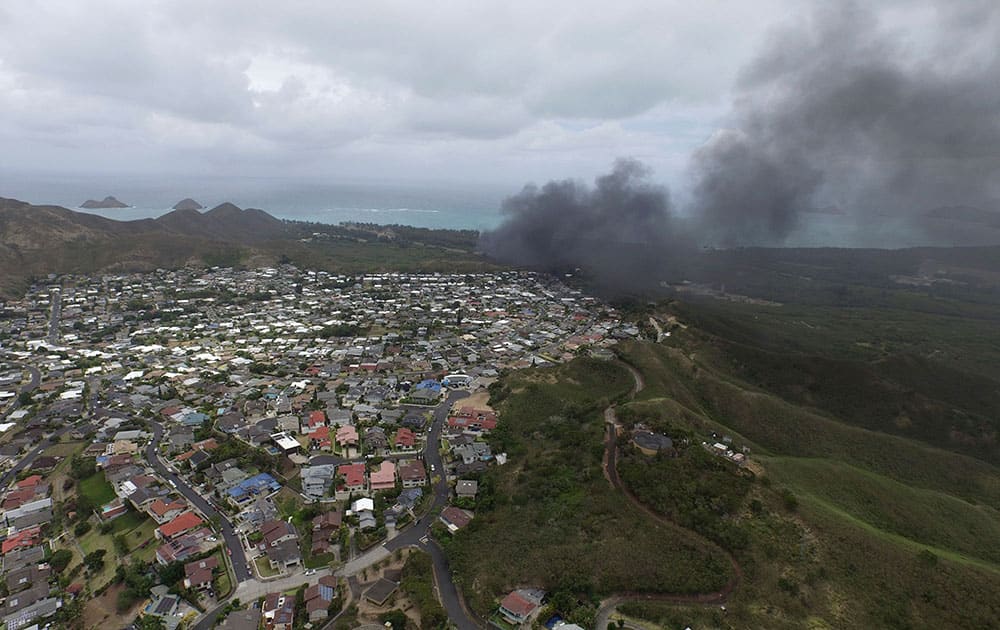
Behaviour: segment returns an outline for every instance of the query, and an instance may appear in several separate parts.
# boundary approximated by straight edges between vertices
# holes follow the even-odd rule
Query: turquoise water
[[[166,213],[181,199],[189,196],[209,208],[228,201],[242,208],[260,208],[279,218],[333,224],[347,221],[386,224],[400,224],[418,227],[485,230],[497,226],[502,218],[499,209],[504,197],[519,190],[520,186],[453,184],[426,184],[368,181],[346,182],[322,182],[256,178],[84,178],[80,177],[26,178],[0,174],[0,197],[10,197],[36,204],[54,204],[119,220],[154,218]],[[111,194],[132,208],[84,210],[78,206],[88,199],[101,199]]]

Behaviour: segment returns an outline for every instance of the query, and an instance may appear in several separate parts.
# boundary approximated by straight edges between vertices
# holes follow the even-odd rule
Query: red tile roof
[[[345,478],[345,485],[352,487],[362,486],[364,484],[365,472],[365,465],[360,463],[355,464],[348,464],[342,465],[337,469],[337,473]]]
[[[149,507],[149,510],[157,515],[162,517],[169,512],[175,510],[182,510],[186,507],[186,503],[179,501],[173,501],[169,504],[160,499],[156,499]]]
[[[524,617],[531,613],[537,606],[532,602],[528,601],[516,592],[511,592],[502,600],[501,605],[503,608],[520,617]]]
[[[38,545],[40,541],[40,528],[38,526],[23,530],[3,541],[0,551],[5,554],[16,549],[31,547]]]
[[[29,488],[35,486],[43,480],[43,476],[35,474],[37,475],[31,475],[16,483],[16,488]]]
[[[413,432],[407,428],[403,427],[398,429],[395,439],[395,444],[398,446],[412,447],[415,442],[415,437]]]
[[[169,522],[161,526],[159,530],[163,537],[169,538],[193,528],[203,523],[202,519],[194,513],[189,511],[178,516]]]

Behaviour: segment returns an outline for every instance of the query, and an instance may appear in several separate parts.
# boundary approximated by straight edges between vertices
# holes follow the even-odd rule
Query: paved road
[[[429,536],[429,530],[431,525],[448,502],[450,495],[450,490],[439,449],[441,432],[453,403],[470,395],[467,391],[458,390],[450,393],[446,400],[435,409],[432,423],[428,433],[424,457],[432,478],[438,474],[439,480],[433,487],[433,500],[428,513],[417,523],[401,532],[384,546],[390,552],[405,547],[416,547],[430,554],[433,563],[435,580],[439,598],[451,621],[461,630],[474,630],[480,628],[480,624],[470,617],[465,608],[453,580],[449,566],[442,550]]]
[[[420,538],[427,535],[432,522],[446,505],[450,495],[450,490],[444,470],[442,457],[439,449],[441,432],[453,403],[470,395],[467,391],[458,390],[450,393],[446,400],[434,409],[432,422],[427,434],[426,445],[424,451],[424,462],[432,479],[436,474],[440,480],[432,487],[433,499],[428,513],[421,521],[399,533],[394,539],[385,544],[390,551],[404,547],[417,545]]]
[[[0,488],[6,487],[16,476],[21,471],[30,466],[33,462],[42,452],[60,439],[62,435],[71,430],[74,426],[69,424],[54,432],[49,438],[43,440],[32,450],[27,453],[16,465],[1,476],[0,477]]]
[[[233,599],[239,599],[243,605],[253,602],[271,592],[282,592],[296,589],[303,584],[315,585],[321,577],[331,574],[329,569],[319,569],[314,574],[307,576],[301,573],[275,580],[267,581],[252,579],[240,583],[229,598],[220,603],[213,609],[206,612],[192,628],[192,630],[207,630],[211,628],[225,606]]]
[[[163,435],[163,428],[161,424],[151,421],[155,438],[146,446],[146,459],[165,479],[174,482],[177,490],[190,502],[208,518],[217,517],[226,547],[230,550],[231,558],[238,584],[249,580],[253,577],[247,569],[248,562],[241,542],[227,516],[219,511],[187,484],[183,478],[169,471],[159,458],[157,451],[157,447]]]
[[[55,345],[59,337],[59,326],[61,315],[62,294],[61,289],[54,289],[50,292],[51,310],[51,314],[48,335],[48,339],[49,343]]]
[[[425,462],[432,477],[439,476],[438,482],[433,487],[433,498],[429,512],[416,523],[405,529],[390,541],[376,547],[338,569],[335,575],[352,579],[356,574],[388,557],[393,551],[406,547],[414,547],[431,554],[438,596],[450,619],[460,630],[478,630],[482,626],[471,618],[464,607],[443,552],[429,537],[430,526],[448,502],[450,491],[439,450],[441,432],[454,402],[470,395],[468,391],[454,391],[434,409],[433,420],[428,431],[424,455]],[[259,581],[248,575],[238,577],[239,584],[233,596],[245,602],[281,588],[285,582],[290,589],[304,582],[315,583],[325,570],[311,576],[298,575],[273,582]],[[162,436],[162,426],[153,422],[155,441],[147,446],[147,458],[165,478],[173,480],[181,493],[208,515],[219,514],[209,505],[177,476],[168,472],[158,458],[154,448]],[[238,539],[231,543],[228,531],[233,534],[231,525],[223,515],[220,519],[227,545],[233,550],[233,566],[238,570],[247,563]],[[207,612],[192,629],[209,630],[225,605],[221,604],[216,608]]]
[[[6,409],[0,415],[0,421],[4,421],[7,417],[21,406],[19,396],[22,392],[29,392],[33,391],[40,385],[41,377],[40,371],[36,367],[21,363],[8,361],[7,364],[18,366],[29,371],[30,375],[29,382],[23,386],[18,391],[18,395],[11,401]]]

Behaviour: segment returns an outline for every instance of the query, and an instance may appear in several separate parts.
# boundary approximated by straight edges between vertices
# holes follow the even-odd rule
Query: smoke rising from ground
[[[918,49],[898,34],[889,34],[872,13],[852,4],[823,8],[805,22],[775,33],[766,49],[740,74],[730,118],[690,159],[691,203],[679,213],[687,217],[682,225],[673,217],[667,190],[649,184],[645,170],[635,161],[619,161],[610,175],[599,178],[593,188],[574,182],[552,182],[540,188],[528,187],[505,203],[506,223],[483,237],[483,251],[502,260],[538,267],[582,265],[599,253],[602,260],[634,268],[633,250],[648,259],[651,249],[666,255],[685,245],[780,245],[810,226],[816,209],[833,206],[842,210],[858,234],[869,233],[889,216],[910,230],[952,245],[958,237],[926,217],[928,211],[939,206],[971,206],[1000,210],[1000,63],[995,46],[1000,40],[1000,5],[959,3],[960,8],[938,8],[934,38]]]
[[[630,284],[646,263],[657,261],[675,239],[669,194],[665,187],[649,184],[649,170],[636,160],[619,159],[609,174],[598,177],[593,187],[571,180],[549,182],[540,188],[529,184],[520,193],[505,200],[502,209],[507,218],[498,229],[483,234],[480,245],[485,253],[505,262],[556,271],[569,270],[584,264],[596,275],[605,280]]]

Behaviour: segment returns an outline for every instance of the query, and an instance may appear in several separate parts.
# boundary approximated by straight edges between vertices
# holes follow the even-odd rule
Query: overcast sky
[[[657,179],[676,186],[692,153],[726,122],[740,74],[780,28],[792,27],[813,9],[809,3],[794,0],[603,2],[369,2],[214,0],[143,1],[127,0],[3,0],[0,11],[0,170],[34,175],[123,173],[228,176],[234,175],[488,182],[505,184],[559,177],[591,178],[620,156],[635,157],[652,167]],[[885,2],[878,17],[903,34],[906,45],[920,46],[919,34],[936,20],[933,4]]]
[[[705,140],[726,110],[735,74],[760,45],[770,26],[787,18],[792,4],[775,0],[748,2],[396,2],[264,1],[4,0],[0,5],[0,147],[0,169],[23,172],[167,172],[189,174],[423,178],[521,182],[526,178],[592,176],[623,154],[643,159],[665,178],[682,166],[692,148]]]

